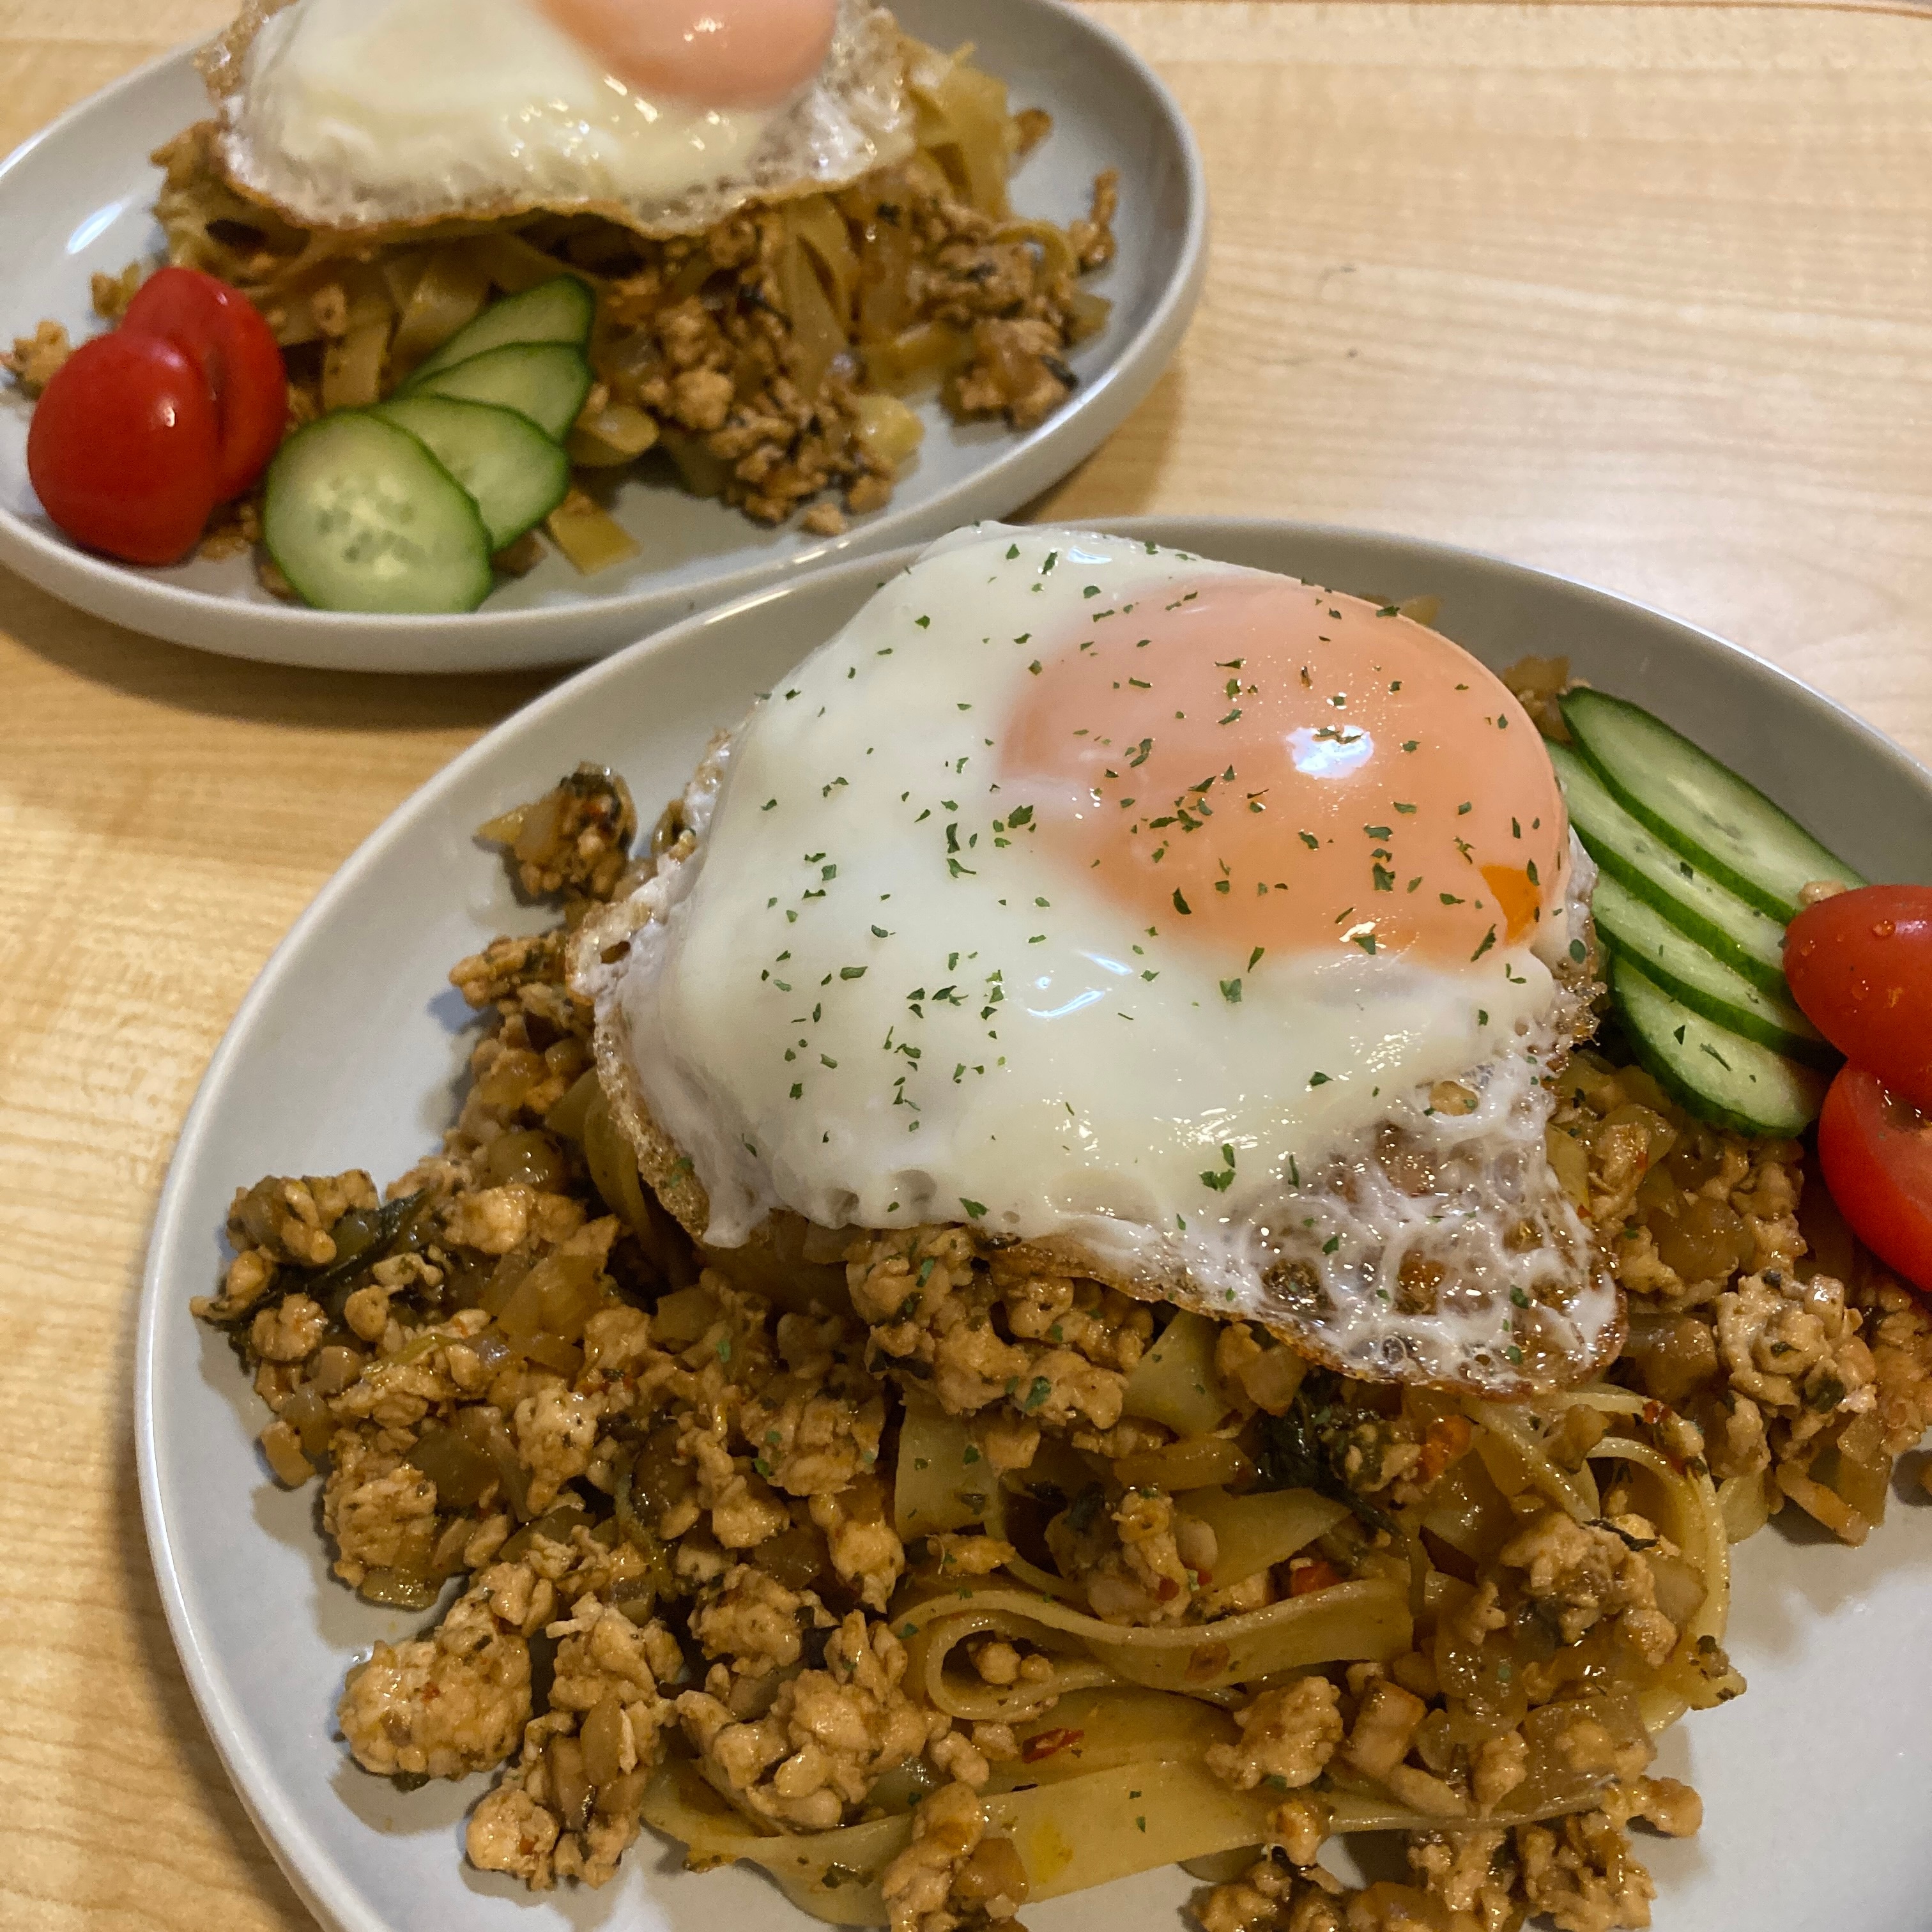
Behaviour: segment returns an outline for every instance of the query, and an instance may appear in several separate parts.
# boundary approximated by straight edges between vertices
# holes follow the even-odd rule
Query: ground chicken
[[[760,1676],[796,1664],[802,1654],[804,1629],[809,1624],[812,1600],[748,1564],[738,1564],[727,1571],[720,1583],[704,1592],[690,1618],[690,1629],[707,1657],[725,1660],[734,1672]]]
[[[1206,1762],[1211,1773],[1239,1790],[1251,1790],[1266,1780],[1281,1788],[1299,1787],[1312,1783],[1324,1768],[1344,1735],[1338,1689],[1325,1677],[1310,1675],[1289,1685],[1266,1691],[1234,1714],[1242,1732],[1239,1742],[1214,1744],[1207,1753]]]
[[[336,1259],[338,1248],[328,1231],[350,1210],[372,1211],[379,1204],[370,1177],[358,1169],[336,1176],[265,1179],[250,1189],[238,1190],[230,1210],[228,1233],[236,1250],[254,1246],[274,1261],[322,1268]]]
[[[11,350],[0,353],[0,365],[10,373],[20,390],[29,398],[38,398],[71,356],[74,347],[66,328],[50,319],[40,322],[33,336],[14,338]]]
[[[1195,1901],[1193,1914],[1205,1932],[1344,1932],[1347,1897],[1344,1887],[1319,1866],[1291,1868],[1273,1859],[1264,1859],[1250,1867],[1237,1880],[1215,1886]]]
[[[814,1494],[808,1504],[812,1520],[824,1534],[834,1569],[841,1579],[858,1590],[862,1601],[872,1610],[884,1612],[906,1564],[903,1544],[886,1515],[883,1492],[878,1482],[868,1478],[840,1492]]]
[[[334,1462],[323,1487],[323,1526],[338,1545],[334,1573],[352,1586],[359,1585],[371,1569],[394,1569],[427,1543],[437,1509],[435,1485],[398,1454],[374,1447],[358,1432],[344,1431],[334,1438]]]
[[[905,1666],[904,1648],[883,1622],[868,1625],[862,1613],[854,1612],[826,1642],[824,1669],[807,1671],[784,1683],[766,1716],[742,1722],[708,1692],[686,1692],[678,1700],[678,1714],[706,1774],[722,1793],[752,1816],[792,1830],[831,1829],[863,1799],[878,1776],[919,1754],[926,1742],[928,1723],[899,1688]]]
[[[1528,1745],[1520,1729],[1514,1729],[1486,1740],[1477,1750],[1472,1774],[1472,1791],[1479,1813],[1486,1814],[1492,1810],[1523,1783],[1528,1774]]]
[[[1664,1664],[1676,1642],[1677,1629],[1656,1609],[1654,1576],[1636,1545],[1660,1544],[1654,1528],[1641,1518],[1627,1517],[1614,1527],[1578,1524],[1563,1510],[1546,1508],[1503,1546],[1499,1560],[1505,1566],[1526,1572],[1525,1588],[1533,1600],[1554,1612],[1564,1643],[1575,1643],[1603,1617],[1615,1616],[1619,1636],[1654,1668]]]
[[[566,1196],[540,1191],[524,1183],[513,1183],[460,1194],[445,1209],[445,1228],[450,1243],[490,1256],[502,1256],[529,1242],[554,1245],[565,1241],[581,1226],[585,1218],[583,1204]]]
[[[1516,1828],[1515,1840],[1521,1868],[1520,1895],[1532,1910],[1546,1915],[1559,1932],[1610,1932],[1649,1927],[1655,1884],[1631,1850],[1627,1834],[1604,1811],[1598,1810]]]
[[[530,1473],[526,1507],[532,1514],[539,1513],[553,1501],[562,1486],[585,1472],[595,1443],[600,1405],[596,1398],[580,1395],[552,1382],[518,1404],[514,1414],[518,1454]]]
[[[1471,1914],[1486,1931],[1508,1924],[1512,1916],[1511,1900],[1518,1874],[1510,1834],[1501,1828],[1478,1828],[1462,1831],[1410,1834],[1407,1849],[1408,1860],[1426,1897],[1439,1901],[1450,1912]]]
[[[322,1306],[305,1294],[297,1293],[286,1295],[274,1309],[264,1309],[255,1316],[250,1330],[250,1342],[258,1355],[269,1361],[288,1364],[305,1360],[319,1346],[327,1327],[327,1314]]]
[[[948,1907],[955,1879],[976,1850],[986,1831],[985,1811],[971,1784],[957,1780],[943,1786],[922,1800],[914,1810],[913,1842],[886,1865],[880,1886],[890,1910],[892,1932],[952,1932],[963,1915]]]
[[[1120,1421],[1126,1374],[1138,1361],[1153,1324],[1147,1309],[1094,1282],[1040,1276],[994,1257],[982,1263],[965,1229],[938,1228],[872,1238],[848,1250],[848,1280],[855,1310],[872,1325],[872,1341],[886,1359],[923,1370],[932,1394],[950,1413],[968,1416],[1000,1404],[1016,1419],[1050,1430],[1110,1430]]]
[[[530,1663],[525,1640],[496,1614],[488,1582],[478,1582],[452,1607],[431,1636],[394,1646],[378,1642],[369,1660],[350,1672],[337,1714],[343,1736],[358,1763],[376,1774],[457,1778],[496,1765],[512,1751],[530,1713]]]
[[[1333,1808],[1324,1801],[1304,1791],[1286,1797],[1270,1812],[1270,1834],[1292,1863],[1302,1868],[1314,1865],[1332,1827]]]
[[[1384,1778],[1406,1757],[1417,1730],[1428,1709],[1424,1700],[1384,1678],[1368,1685],[1343,1750],[1348,1763],[1370,1778]]]

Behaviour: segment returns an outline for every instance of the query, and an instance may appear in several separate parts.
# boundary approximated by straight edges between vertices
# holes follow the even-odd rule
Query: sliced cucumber
[[[588,340],[595,315],[596,297],[590,286],[573,275],[564,274],[492,304],[437,349],[414,372],[404,386],[405,392],[419,387],[430,374],[479,354],[510,344],[562,343],[581,350]]]
[[[467,610],[479,604],[493,586],[489,535],[472,499],[416,436],[364,411],[331,412],[284,442],[268,470],[263,515],[264,540],[276,564],[304,601],[322,609],[374,613],[431,613]]]
[[[406,396],[438,395],[512,409],[527,417],[554,441],[560,442],[579,412],[592,384],[590,368],[578,348],[566,344],[510,344],[488,350],[440,370],[406,389]]]
[[[1782,964],[1783,926],[1696,870],[1690,862],[1668,848],[1616,801],[1591,766],[1573,748],[1553,742],[1546,746],[1563,788],[1572,824],[1600,868],[1660,912],[1665,919],[1767,994],[1787,998]]]
[[[1599,877],[1592,906],[1599,934],[1616,954],[1628,958],[1666,992],[1706,1018],[1786,1055],[1831,1070],[1840,1058],[1788,997],[1764,992],[1676,927],[1663,914],[1606,872]]]
[[[501,550],[554,510],[568,492],[569,461],[562,448],[526,416],[510,409],[431,394],[398,398],[377,406],[372,413],[418,437],[476,502],[494,550]]]
[[[1829,1079],[1822,1072],[1798,1064],[1711,1021],[1674,999],[1628,958],[1619,956],[1611,962],[1611,988],[1628,1034],[1641,1063],[1683,1105],[1702,1117],[1750,1135],[1796,1137],[1817,1117]]]
[[[1802,886],[1812,880],[1835,879],[1854,886],[1865,882],[1755,788],[1658,718],[1635,704],[1592,689],[1580,688],[1561,699],[1562,712],[1581,752],[1619,803],[1670,847],[1754,905],[1785,922],[1796,916]]]

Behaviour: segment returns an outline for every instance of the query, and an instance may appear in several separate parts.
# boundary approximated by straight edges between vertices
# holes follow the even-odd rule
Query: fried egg
[[[1504,1391],[1574,1379],[1616,1346],[1617,1295],[1546,1156],[1549,1066],[1578,1032],[1588,994],[1587,871],[1541,740],[1511,693],[1472,656],[1394,608],[1114,536],[984,526],[937,543],[764,700],[708,764],[685,802],[689,850],[669,860],[580,958],[598,1008],[606,1072],[703,1187],[705,1240],[730,1248],[786,1210],[827,1229],[964,1222],[988,1244],[1033,1244],[1045,1264],[1267,1324],[1351,1372]]]
[[[698,232],[742,206],[843,185],[912,150],[898,32],[889,13],[868,0],[669,0],[641,7],[610,0],[292,0],[245,14],[206,62],[221,116],[221,160],[235,185],[304,227],[398,229],[454,219],[490,220],[532,211],[601,212],[653,236]]]

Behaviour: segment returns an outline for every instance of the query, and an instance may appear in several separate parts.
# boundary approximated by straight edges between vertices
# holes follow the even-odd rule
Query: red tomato
[[[201,368],[215,399],[220,435],[217,479],[218,501],[244,495],[256,483],[283,437],[287,418],[288,386],[280,350],[266,322],[244,295],[211,275],[182,268],[168,266],[150,278],[133,298],[120,324],[121,332],[166,338],[182,350]]]
[[[1850,1060],[1875,1073],[1888,1089],[1924,1110],[1932,1109],[1932,886],[1876,885],[1847,891],[1801,911],[1788,927],[1784,964],[1793,997],[1809,1018]]]
[[[116,333],[91,340],[76,350],[43,392],[31,418],[27,447],[28,476],[54,524],[76,541],[131,562],[162,565],[181,560],[195,544],[216,501],[218,434],[214,404],[200,371],[182,351],[160,338]]]
[[[1826,1099],[1817,1131],[1820,1164],[1830,1192],[1858,1238],[1890,1267],[1921,1288],[1932,1291],[1932,1121],[1887,1091],[1873,1074],[1849,1064],[1836,1076]]]

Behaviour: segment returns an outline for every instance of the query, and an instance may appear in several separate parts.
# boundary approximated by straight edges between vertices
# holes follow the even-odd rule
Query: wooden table
[[[1901,10],[1106,2],[1094,8],[1154,58],[1202,130],[1217,224],[1207,300],[1178,364],[1110,446],[1036,507],[1070,518],[1156,510],[1268,512],[1430,534],[1581,575],[1724,632],[1802,675],[1932,758],[1932,21]],[[122,634],[0,574],[0,1922],[15,1932],[151,1927],[242,1932],[307,1922],[230,1789],[184,1688],[150,1576],[135,1490],[130,1393],[133,1328],[146,1232],[173,1138],[211,1048],[270,949],[326,877],[400,800],[543,680],[356,680],[235,664]],[[224,18],[226,0],[0,0],[0,146],[134,64]]]

